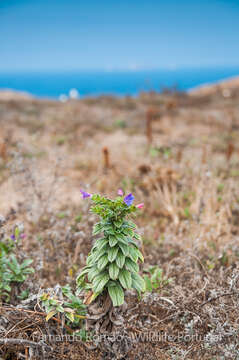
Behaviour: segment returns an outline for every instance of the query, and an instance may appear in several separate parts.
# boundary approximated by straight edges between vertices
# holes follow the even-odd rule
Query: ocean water
[[[74,88],[78,90],[80,96],[92,96],[106,94],[119,95],[117,96],[128,95],[136,95],[141,91],[149,91],[151,90],[160,91],[164,88],[172,87],[176,87],[180,90],[186,90],[205,83],[210,83],[231,77],[239,75],[239,67],[235,68],[209,68],[164,70],[138,71],[89,71],[65,72],[34,72],[0,73],[0,89],[9,89],[28,92],[38,97],[58,98],[62,94],[68,95],[70,90]]]

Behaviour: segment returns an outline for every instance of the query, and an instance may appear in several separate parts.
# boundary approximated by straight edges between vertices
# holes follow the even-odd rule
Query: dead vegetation
[[[10,304],[2,304],[0,324],[0,354],[3,359],[206,359],[238,359],[239,249],[238,245],[239,227],[239,198],[238,194],[239,160],[238,148],[239,124],[238,92],[235,88],[232,95],[224,97],[220,89],[216,93],[192,95],[172,93],[143,93],[137,98],[102,97],[69,102],[63,104],[52,101],[22,100],[0,101],[0,213],[5,216],[10,224],[14,221],[24,221],[27,235],[23,242],[21,251],[26,252],[34,260],[35,274],[26,285],[33,295],[40,288],[54,287],[58,283],[62,285],[67,282],[73,285],[78,270],[84,266],[86,258],[94,240],[91,234],[94,217],[88,214],[88,205],[81,200],[80,188],[114,197],[119,187],[128,192],[133,192],[138,202],[145,202],[145,207],[137,221],[143,240],[142,249],[146,258],[142,271],[153,265],[157,265],[171,282],[139,300],[133,292],[128,291],[125,306],[117,311],[117,316],[109,309],[112,318],[116,316],[114,329],[108,329],[97,306],[89,310],[88,326],[91,331],[97,327],[107,334],[123,335],[90,343],[71,341],[66,337],[60,342],[49,341],[49,334],[64,336],[68,331],[54,319],[46,322],[34,299],[27,304],[16,299]]]

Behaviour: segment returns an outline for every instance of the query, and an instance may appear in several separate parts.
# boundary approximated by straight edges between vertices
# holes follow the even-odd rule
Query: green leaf
[[[9,292],[11,292],[11,288],[8,284],[4,284],[6,285],[3,285],[3,289],[4,289]]]
[[[132,280],[132,287],[135,289],[139,292],[145,291],[145,282],[143,278],[139,275],[137,273],[133,273],[131,274]]]
[[[93,285],[89,283],[85,283],[83,287],[81,288],[87,290],[91,290],[93,286]]]
[[[26,268],[22,270],[24,274],[33,274],[35,272],[34,268],[30,267],[31,268]]]
[[[93,281],[93,280],[96,276],[100,274],[100,270],[96,267],[98,266],[93,266],[88,272],[88,279],[90,282]]]
[[[152,286],[150,279],[147,275],[144,276],[145,284],[145,291],[148,292],[152,292],[153,289]]]
[[[125,262],[125,258],[124,254],[120,251],[119,251],[116,259],[116,263],[119,268],[122,268],[123,267]]]
[[[140,241],[141,240],[141,236],[138,234],[136,233],[135,232],[133,237],[138,240]]]
[[[97,202],[101,200],[101,196],[99,194],[95,194],[92,196],[92,200],[95,202]]]
[[[144,262],[144,258],[142,254],[139,249],[135,249],[138,255],[138,258],[143,262]]]
[[[64,313],[65,309],[64,311],[64,308],[60,305],[56,307],[56,311],[61,312],[59,313]]]
[[[77,277],[76,280],[77,284],[79,281],[81,284],[82,280],[89,271],[91,268],[90,266],[85,266],[87,267],[84,267]]]
[[[129,254],[129,248],[126,244],[119,242],[119,244],[118,244],[123,254],[126,256]]]
[[[120,234],[116,234],[116,236],[119,242],[121,242],[125,244],[126,245],[128,245],[128,242],[126,237],[124,236],[126,235]]]
[[[97,249],[98,251],[102,249],[108,242],[109,241],[105,238],[99,238],[101,239],[97,239],[92,249],[92,250]]]
[[[113,303],[113,306],[119,306],[123,304],[124,302],[124,292],[121,286],[117,283],[116,284],[108,286],[108,291],[110,296]]]
[[[130,289],[132,284],[132,281],[131,274],[128,270],[124,269],[122,269],[119,274],[119,280],[122,286],[126,289]]]
[[[25,268],[30,265],[33,261],[32,259],[26,259],[22,262],[21,267],[21,268]]]
[[[94,263],[93,258],[93,254],[92,254],[88,255],[88,256],[86,260],[86,263],[88,266]]]
[[[128,228],[126,229],[124,229],[123,233],[126,235],[132,236],[133,238],[134,234],[134,231],[132,229]]]
[[[93,281],[93,289],[94,293],[100,293],[103,289],[105,285],[109,280],[110,278],[108,274],[109,273],[104,272],[101,274],[97,275]]]
[[[99,258],[107,252],[108,245],[107,247],[107,245],[103,245],[105,246],[103,247],[99,250],[97,249],[93,252],[91,253],[92,257],[92,261],[91,264],[93,264],[98,261]]]
[[[12,270],[14,274],[19,275],[21,272],[20,264],[18,262],[15,256],[16,255],[11,255],[9,260],[7,262],[8,267]]]
[[[62,293],[66,296],[68,297],[68,295],[72,295],[72,293],[71,288],[69,284],[66,284],[68,285],[62,286],[61,290],[62,288]]]
[[[1,254],[2,257],[3,253],[7,253],[11,250],[10,249],[6,244],[0,242],[0,246]]]
[[[103,230],[108,236],[109,234],[114,235],[115,233],[113,227],[108,225],[109,226],[105,226],[104,225]]]
[[[107,255],[103,255],[102,258],[101,256],[97,263],[97,266],[99,270],[103,270],[106,266],[108,263],[108,257]]]
[[[29,290],[23,290],[19,296],[17,296],[19,299],[24,300],[28,298],[29,294]]]
[[[129,220],[126,222],[124,223],[130,227],[130,228],[135,229],[136,229],[136,225],[131,221]]]
[[[109,235],[109,243],[110,247],[114,247],[116,245],[118,241],[116,237],[111,235]]]
[[[102,230],[103,227],[101,223],[98,223],[94,225],[92,234],[95,235],[99,234]]]
[[[122,225],[122,221],[118,220],[120,221],[115,221],[114,224],[117,228],[120,228]]]
[[[109,269],[109,275],[111,279],[116,280],[118,276],[119,272],[119,268],[115,262],[114,262],[110,264]]]
[[[129,257],[136,263],[138,259],[138,252],[136,251],[137,249],[131,246],[129,248]]]
[[[138,246],[134,240],[128,237],[128,241],[131,245],[132,243],[137,249],[138,247]]]
[[[17,227],[16,226],[14,234],[16,239],[18,239],[18,238],[20,234],[19,228]]]
[[[139,268],[138,264],[133,261],[129,258],[127,257],[125,260],[125,265],[126,269],[132,272],[136,272],[136,274],[139,270]]]
[[[160,268],[156,268],[153,273],[151,277],[151,281],[154,283],[155,282],[161,282],[162,280],[163,274],[163,270]]]
[[[55,299],[49,299],[50,306],[51,305],[52,305],[56,306],[58,303],[59,302]]]
[[[108,250],[108,260],[111,262],[113,262],[115,259],[117,255],[118,251],[118,247],[116,246],[114,247],[113,247]]]

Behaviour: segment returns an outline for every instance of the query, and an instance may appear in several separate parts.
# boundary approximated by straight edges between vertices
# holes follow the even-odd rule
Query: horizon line
[[[198,65],[192,66],[194,65],[186,66],[188,65],[179,66],[175,66],[153,67],[121,67],[103,68],[105,67],[99,68],[60,68],[62,69],[52,68],[18,69],[0,69],[0,74],[21,73],[33,73],[51,72],[55,73],[64,72],[103,72],[107,73],[116,72],[130,72],[135,73],[133,72],[150,71],[169,71],[188,70],[211,69],[230,69],[239,68],[239,63],[234,65]]]

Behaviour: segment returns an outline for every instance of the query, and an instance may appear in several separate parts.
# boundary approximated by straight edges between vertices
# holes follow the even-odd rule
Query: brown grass
[[[235,92],[234,98],[224,99],[220,93],[190,97],[185,94],[141,94],[139,98],[115,98],[105,97],[69,102],[65,104],[32,100],[28,102],[0,102],[1,117],[0,124],[4,134],[11,133],[11,139],[7,146],[7,158],[0,153],[0,212],[7,217],[10,225],[14,221],[24,221],[27,235],[21,250],[33,259],[37,272],[26,284],[32,293],[37,293],[39,287],[52,287],[56,284],[74,283],[76,273],[85,264],[86,258],[94,240],[91,234],[93,224],[96,220],[88,211],[88,202],[81,199],[80,188],[93,193],[98,192],[114,197],[119,187],[134,194],[137,203],[144,202],[145,206],[136,220],[143,239],[145,262],[140,271],[154,264],[162,268],[165,278],[173,278],[171,283],[150,294],[146,294],[140,301],[134,293],[128,291],[125,308],[119,310],[118,316],[122,315],[123,324],[116,326],[116,331],[124,335],[122,341],[100,343],[94,351],[81,344],[67,342],[58,344],[46,343],[53,348],[45,355],[45,359],[203,359],[237,359],[239,355],[238,336],[239,249],[238,245],[239,227],[239,200],[238,193],[239,159],[234,147],[239,135],[239,124],[238,97]],[[26,316],[15,309],[5,311],[1,321],[1,338],[22,338],[32,342],[35,333],[64,332],[53,320],[46,324],[43,318],[36,314]],[[13,359],[25,349],[12,341],[11,350],[0,344],[0,355]],[[152,331],[173,337],[157,339],[135,339],[136,334],[148,334]],[[32,359],[42,358],[42,352],[34,350]],[[231,127],[224,118],[228,117],[233,118]],[[178,334],[189,336],[179,340]],[[34,303],[27,310],[34,311]],[[30,358],[26,349],[25,356]]]

